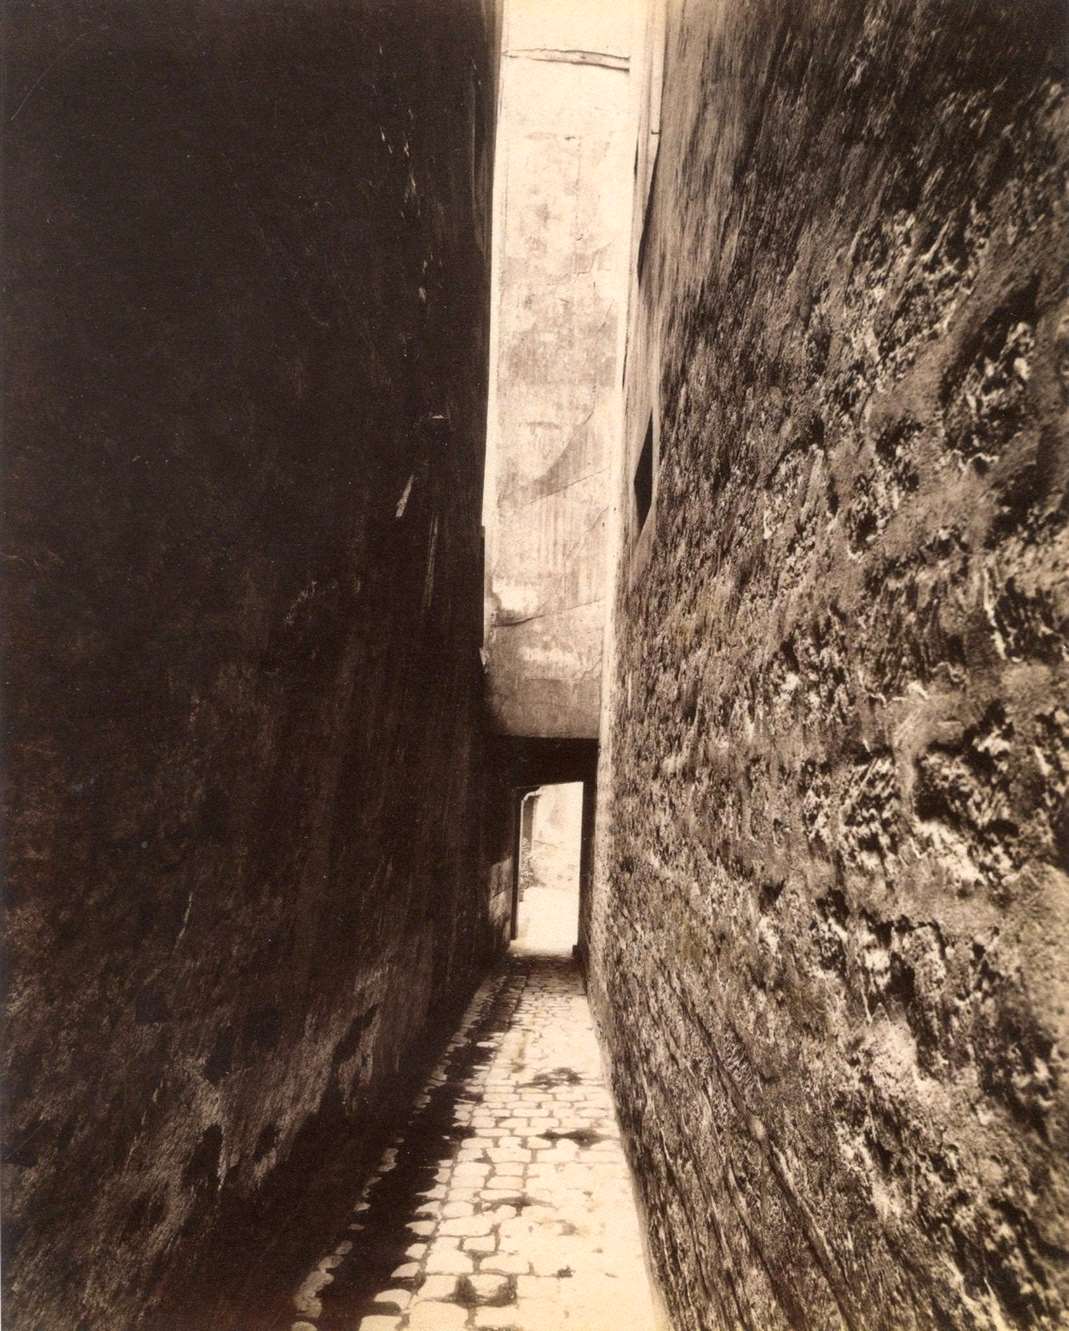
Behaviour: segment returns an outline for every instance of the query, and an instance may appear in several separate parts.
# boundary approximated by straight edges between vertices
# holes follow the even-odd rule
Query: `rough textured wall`
[[[245,1255],[228,1244],[266,1197],[301,1191],[293,1162],[374,1132],[375,1111],[428,1017],[468,991],[490,943],[478,881],[481,600],[480,506],[487,361],[489,212],[496,17],[475,1],[257,0],[11,5],[6,169],[8,292],[6,544],[11,636],[4,677],[9,798],[6,1324],[16,1331],[132,1326],[173,1301],[172,1331],[209,1325],[201,1282],[240,1275]],[[242,1306],[237,1326],[270,1324],[262,1308]]]
[[[679,1328],[1055,1328],[1069,1319],[1065,1069],[1069,918],[1065,487],[1066,482],[1065,111],[1055,46],[1065,16],[1056,5],[827,0],[792,7],[761,1],[674,6],[669,18],[661,139],[640,290],[661,379],[660,467],[650,559],[635,582],[624,551],[616,625],[610,872],[599,886],[590,929],[593,991],[613,1049],[617,1086],[646,1197],[655,1251]]]
[[[612,440],[618,427],[617,322],[627,293],[620,276],[628,221],[629,151],[627,48],[630,35],[629,8],[615,0],[558,6],[515,0],[507,8],[498,163],[494,362],[488,445],[486,525],[488,574],[487,675],[494,722],[507,735],[597,737],[600,702],[602,630],[605,616],[607,481]]]

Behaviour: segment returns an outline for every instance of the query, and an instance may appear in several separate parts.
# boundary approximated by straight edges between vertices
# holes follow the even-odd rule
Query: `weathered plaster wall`
[[[516,0],[507,9],[498,159],[494,366],[490,414],[486,509],[488,583],[487,646],[490,702],[496,725],[507,734],[593,738],[598,730],[606,571],[605,546],[608,466],[618,422],[617,324],[626,291],[620,276],[629,223],[628,6],[605,0],[583,6],[532,4]]]
[[[8,791],[5,1325],[15,1331],[272,1325],[269,1287],[234,1292],[249,1270],[243,1234],[263,1222],[276,1247],[339,1216],[298,1210],[311,1160],[334,1165],[373,1144],[379,1109],[429,1019],[467,993],[493,941],[479,879],[482,566],[480,514],[488,339],[489,200],[497,20],[489,4],[314,0],[49,3],[10,7],[6,130],[7,388],[5,763]]]
[[[654,1249],[678,1328],[1055,1328],[1069,1319],[1065,1049],[1069,1005],[1065,484],[1065,111],[1055,49],[1064,18],[1057,5],[827,0],[796,6],[759,2],[670,6],[660,139],[638,296],[646,355],[628,363],[629,447],[640,446],[649,400],[659,397],[659,478],[645,563],[631,515],[619,575],[605,862],[588,928],[592,991],[612,1049],[617,1089],[647,1204]]]
[[[579,880],[583,793],[581,783],[544,786],[538,796],[533,812],[529,870],[533,883],[542,888],[564,892],[577,893]]]

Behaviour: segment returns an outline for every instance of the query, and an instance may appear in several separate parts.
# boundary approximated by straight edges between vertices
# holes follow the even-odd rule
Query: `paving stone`
[[[467,1284],[480,1303],[496,1303],[513,1302],[510,1296],[510,1281],[507,1276],[494,1274],[478,1274],[468,1278]]]
[[[410,1331],[451,1331],[455,1328],[462,1328],[466,1326],[468,1318],[468,1309],[453,1303],[439,1302],[422,1302],[416,1301],[409,1313],[407,1325]]]
[[[458,1179],[467,1179],[480,1180],[484,1178],[490,1173],[491,1167],[488,1163],[469,1162],[465,1161],[457,1164],[453,1172],[453,1178]]]
[[[486,1254],[494,1252],[497,1247],[497,1237],[493,1234],[462,1239],[462,1248],[466,1251],[479,1254]]]
[[[473,1259],[469,1254],[461,1252],[459,1248],[459,1240],[454,1240],[455,1244],[438,1240],[431,1248],[426,1258],[425,1267],[428,1274],[470,1274],[473,1270]]]
[[[486,1153],[488,1159],[496,1164],[509,1163],[522,1164],[530,1163],[533,1157],[530,1151],[513,1148],[502,1148],[490,1147]]]
[[[530,1262],[525,1258],[517,1254],[498,1253],[490,1257],[483,1258],[479,1264],[479,1272],[492,1272],[508,1274],[530,1274]]]
[[[492,1223],[490,1218],[480,1215],[474,1215],[444,1220],[440,1223],[439,1231],[442,1235],[466,1237],[485,1235],[491,1231]]]
[[[418,1294],[421,1299],[450,1301],[457,1290],[458,1279],[457,1275],[437,1275],[427,1277],[420,1286]]]
[[[412,1292],[399,1288],[390,1288],[376,1294],[375,1303],[395,1303],[402,1312],[412,1300]]]
[[[475,1207],[474,1203],[465,1201],[451,1201],[444,1204],[442,1210],[442,1215],[447,1218],[453,1218],[472,1215],[475,1211]]]

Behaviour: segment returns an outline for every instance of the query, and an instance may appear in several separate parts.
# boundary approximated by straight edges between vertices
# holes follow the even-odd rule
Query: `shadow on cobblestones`
[[[479,1103],[483,1095],[470,1089],[473,1075],[490,1063],[494,1052],[491,1037],[507,1028],[520,994],[510,982],[516,966],[494,978],[486,1004],[445,1058],[437,1084],[432,1084],[405,1127],[403,1137],[388,1152],[378,1174],[372,1177],[355,1212],[353,1226],[332,1254],[316,1270],[331,1280],[320,1283],[313,1272],[296,1299],[298,1310],[320,1331],[351,1331],[365,1316],[396,1316],[402,1311],[398,1302],[382,1296],[385,1288],[411,1293],[419,1283],[411,1256],[415,1236],[409,1225],[419,1224],[425,1195],[434,1190],[441,1166],[475,1130],[455,1123],[457,1107]]]
[[[333,1248],[312,1267],[294,1296],[289,1331],[448,1331],[452,1328],[494,1328],[500,1331],[615,1331],[625,1324],[634,1331],[647,1331],[654,1324],[630,1182],[579,971],[570,957],[521,953],[485,983],[398,1133],[356,1201],[350,1224]]]

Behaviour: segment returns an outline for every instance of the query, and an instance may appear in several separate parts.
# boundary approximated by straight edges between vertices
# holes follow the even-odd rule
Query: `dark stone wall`
[[[648,346],[628,352],[629,412],[635,417],[647,364],[657,366],[661,409],[654,538],[640,577],[625,549],[617,605],[608,864],[589,923],[592,991],[612,1047],[617,1087],[648,1210],[653,1246],[678,1328],[984,1329],[1064,1326],[1069,1315],[1065,1074],[1069,901],[1069,681],[1066,663],[1066,220],[1062,204],[1067,134],[1059,58],[1065,11],[1055,3],[817,0],[798,5],[731,2],[670,7],[660,146],[638,297]]]
[[[487,361],[489,208],[498,18],[491,3],[376,0],[17,0],[9,6],[6,135],[7,376],[5,758],[8,793],[5,1323],[12,1331],[271,1324],[264,1287],[242,1300],[213,1288],[245,1272],[244,1225],[281,1219],[266,1203],[298,1197],[323,1153],[366,1150],[429,1020],[469,993],[494,942],[479,872],[482,586],[480,516]]]

